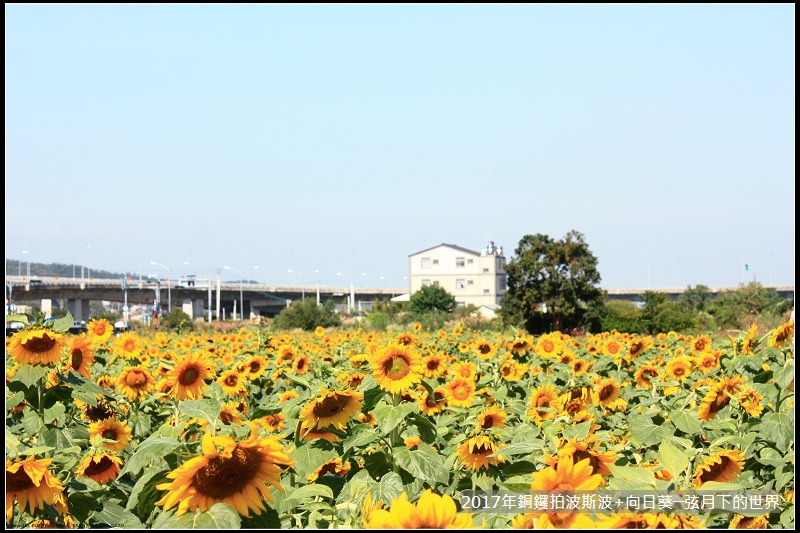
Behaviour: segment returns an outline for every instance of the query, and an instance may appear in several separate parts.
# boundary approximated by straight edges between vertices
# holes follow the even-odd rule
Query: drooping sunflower
[[[91,379],[91,367],[94,361],[94,352],[92,342],[83,334],[68,337],[66,343],[68,360],[63,367],[63,372],[66,374],[71,370],[87,378]]]
[[[616,460],[616,453],[612,451],[599,451],[600,442],[591,435],[588,439],[580,441],[572,439],[563,444],[559,449],[557,455],[553,457],[544,456],[549,466],[556,467],[560,459],[569,454],[573,460],[573,464],[577,464],[584,459],[589,459],[591,470],[591,474],[598,474],[602,476],[610,476],[612,475],[609,465],[613,465]],[[603,481],[600,486],[604,486],[605,482]]]
[[[337,376],[337,382],[341,383],[346,386],[351,388],[358,389],[361,385],[366,376],[365,372],[344,372]]]
[[[487,430],[491,428],[496,428],[501,429],[505,427],[505,422],[508,414],[502,409],[496,406],[492,406],[481,414],[478,418],[476,429],[481,430]]]
[[[600,380],[595,386],[592,395],[595,405],[609,406],[612,403],[619,398],[621,391],[621,384],[613,378],[609,377]]]
[[[512,360],[504,362],[499,370],[501,376],[504,380],[512,382],[514,381],[518,381],[524,377],[528,369],[528,365],[524,363],[521,363]]]
[[[94,406],[83,402],[77,399],[73,400],[81,412],[81,418],[90,422],[96,422],[121,415],[128,412],[124,406],[114,404],[109,400],[101,397]]]
[[[562,410],[562,403],[557,390],[554,385],[543,385],[533,391],[529,401],[529,405],[528,416],[540,427],[545,420],[554,420],[559,412]]]
[[[674,358],[666,364],[666,372],[671,377],[678,380],[684,380],[688,378],[692,372],[692,360],[688,357],[684,356]]]
[[[113,334],[114,328],[108,320],[95,318],[89,321],[87,325],[87,332],[89,340],[96,348],[108,341]]]
[[[758,344],[758,340],[757,335],[758,331],[758,327],[756,323],[752,323],[744,337],[741,341],[741,344],[736,343],[739,347],[739,353],[743,355],[749,355],[754,353],[754,351]]]
[[[475,383],[471,380],[461,378],[457,378],[452,381],[445,384],[444,391],[448,406],[466,407],[467,408],[471,406],[475,399]]]
[[[418,400],[420,410],[425,414],[430,416],[440,412],[447,406],[447,398],[443,387],[437,387],[433,390],[434,394],[432,398],[426,390],[422,392]]]
[[[456,452],[457,456],[467,469],[473,471],[478,471],[482,469],[488,470],[490,464],[496,465],[505,461],[502,455],[497,455],[489,457],[499,449],[498,445],[490,436],[484,435],[478,435],[468,439],[463,443],[457,447]]]
[[[136,333],[126,332],[116,338],[114,345],[114,352],[124,359],[128,360],[139,357],[144,348],[142,340]]]
[[[469,513],[463,512],[459,513],[454,500],[448,495],[438,495],[427,489],[416,504],[410,503],[405,492],[393,500],[389,509],[385,509],[369,505],[365,513],[364,526],[369,529],[443,529],[447,528],[464,529],[473,528],[473,518]]]
[[[352,390],[344,390],[332,391],[322,388],[318,397],[302,409],[299,416],[303,428],[307,430],[322,429],[333,426],[339,429],[344,429],[347,422],[362,408],[363,393]]]
[[[280,412],[264,416],[254,421],[269,433],[278,433],[283,429],[285,422],[285,416]]]
[[[628,356],[631,360],[636,358],[643,354],[648,349],[654,345],[652,337],[636,337],[632,339],[628,346]]]
[[[14,334],[11,338],[8,348],[13,360],[20,364],[33,364],[54,365],[61,361],[61,354],[64,342],[64,335],[45,328],[26,328]]]
[[[53,458],[35,459],[34,455],[22,460],[14,460],[6,459],[6,524],[13,518],[14,503],[16,500],[21,510],[28,508],[28,512],[33,516],[35,509],[44,509],[45,504],[55,505],[60,498],[65,486],[48,470]]]
[[[349,462],[343,464],[341,456],[325,462],[317,468],[316,468],[314,472],[308,476],[308,483],[314,483],[321,477],[326,474],[333,474],[340,477],[344,477],[351,471],[351,466]]]
[[[144,399],[147,394],[155,390],[155,380],[147,369],[142,366],[137,366],[133,367],[125,367],[115,382],[120,391],[131,401]]]
[[[226,402],[221,405],[219,419],[224,425],[238,424],[242,424],[243,420],[242,419],[243,414],[239,409],[240,403],[235,401],[231,402]]]
[[[694,484],[695,488],[701,488],[703,484],[710,481],[721,482],[729,482],[735,480],[744,467],[744,455],[739,450],[723,450],[715,453],[701,463],[696,470],[694,476]]]
[[[132,432],[126,421],[120,421],[115,418],[110,418],[91,423],[89,427],[89,432],[90,438],[98,435],[105,439],[117,442],[104,442],[102,446],[111,451],[118,452],[122,450],[129,444],[132,439]]]
[[[289,457],[279,442],[280,436],[259,438],[257,424],[250,423],[251,435],[241,443],[228,436],[213,436],[207,431],[202,438],[202,454],[191,459],[167,475],[172,481],[158,485],[156,489],[169,491],[155,504],[167,510],[178,505],[177,515],[196,510],[205,511],[217,503],[226,503],[234,507],[240,515],[250,518],[251,511],[258,515],[266,510],[263,501],[272,502],[273,498],[269,488],[270,484],[283,493],[280,476],[284,468],[294,464],[295,460]]]
[[[769,346],[775,348],[781,347],[788,343],[789,341],[794,339],[794,320],[789,320],[772,331],[769,341]]]
[[[167,374],[165,379],[171,389],[171,395],[179,400],[190,399],[202,399],[203,392],[208,385],[205,380],[215,378],[215,368],[209,357],[201,352],[197,351],[186,355],[176,361],[175,367]]]
[[[728,529],[767,529],[769,525],[768,515],[754,516],[747,516],[740,514],[734,514],[728,526]]]
[[[310,440],[322,439],[328,442],[333,443],[340,442],[341,438],[337,435],[325,429],[316,429],[305,432],[302,437],[305,440]]]
[[[763,411],[764,407],[761,403],[765,397],[753,389],[749,387],[743,390],[739,395],[738,400],[743,409],[752,417],[759,417]]]
[[[225,394],[236,396],[246,392],[246,382],[240,373],[235,368],[222,373],[216,381],[222,388]]]
[[[421,380],[421,367],[419,354],[409,346],[398,344],[392,344],[376,355],[371,364],[373,376],[381,388],[393,394],[397,394],[408,390]]]
[[[660,369],[656,365],[648,364],[644,364],[635,371],[634,376],[634,380],[639,387],[651,387],[652,385],[651,379],[656,378],[660,375]]]
[[[588,458],[574,463],[572,454],[561,457],[555,467],[550,466],[533,474],[534,480],[531,484],[531,489],[535,491],[557,491],[561,492],[588,491],[596,490],[603,482],[602,475],[593,473],[593,468]],[[566,528],[592,529],[595,523],[584,513],[578,513],[577,512],[550,512],[532,513],[535,529]]]
[[[704,397],[699,407],[698,416],[700,420],[707,421],[712,419],[725,407],[730,403],[731,398],[730,394],[726,391],[723,384],[717,382]]]
[[[105,484],[115,480],[119,473],[122,460],[115,455],[100,451],[100,452],[87,455],[81,459],[76,468],[76,475],[79,477],[89,477],[101,484]]]

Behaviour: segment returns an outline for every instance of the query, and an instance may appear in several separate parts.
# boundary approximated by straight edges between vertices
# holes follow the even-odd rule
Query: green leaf
[[[376,387],[367,389],[365,390],[363,387],[363,381],[361,390],[364,391],[364,400],[363,404],[362,411],[363,412],[367,413],[372,410],[377,403],[383,398],[386,393],[381,389]],[[371,376],[367,376],[364,380],[365,383],[367,379],[371,379]]]
[[[63,317],[56,320],[53,323],[52,329],[59,333],[66,333],[74,324],[74,318],[68,310],[67,314]]]
[[[310,444],[305,444],[295,449],[290,455],[296,462],[294,469],[299,477],[304,480],[322,464],[328,460],[337,457],[336,451],[328,450],[322,450]]]
[[[776,384],[782,389],[786,389],[794,378],[794,359],[788,359],[782,368],[780,368],[774,371],[773,376]]]
[[[794,432],[794,421],[788,414],[773,412],[764,415],[762,419],[761,432],[762,437],[775,443],[778,449],[784,450],[789,448],[789,444],[793,442]]]
[[[290,372],[283,375],[289,379],[289,380],[295,383],[308,390],[312,389],[309,383],[306,379],[300,377],[292,372]]]
[[[53,369],[45,366],[24,364],[19,366],[18,370],[14,376],[14,380],[22,383],[28,387],[33,387]]]
[[[431,444],[436,439],[437,433],[437,428],[426,415],[419,413],[414,413],[410,420],[417,428],[423,441]]]
[[[528,461],[516,461],[503,468],[502,471],[504,476],[509,477],[526,474],[531,474],[537,471],[538,467],[535,463]]]
[[[147,516],[154,506],[154,504],[161,495],[155,486],[167,480],[166,476],[167,470],[163,469],[148,469],[136,482],[132,489],[125,508],[130,511],[136,509],[140,514],[140,516]]]
[[[15,407],[21,403],[25,397],[24,392],[20,391],[19,392],[15,392],[11,395],[6,398],[6,411],[7,411]]]
[[[56,403],[51,407],[44,410],[44,417],[45,423],[50,424],[54,423],[58,419],[66,413],[66,407],[61,403]]]
[[[398,473],[390,472],[383,476],[378,483],[373,482],[369,484],[369,490],[374,502],[381,501],[387,506],[391,505],[392,501],[400,496],[404,489],[402,479]]]
[[[28,315],[13,314],[5,316],[6,323],[15,322],[20,322],[26,325],[26,326],[30,324],[29,320],[27,316]]]
[[[153,529],[240,529],[241,525],[241,518],[238,512],[230,504],[218,503],[212,506],[205,512],[186,513],[180,516],[175,515],[174,510],[167,513],[163,513],[158,515],[153,525]]]
[[[529,454],[535,451],[541,451],[543,447],[542,441],[537,439],[537,441],[531,442],[521,442],[503,447],[490,455],[489,457],[495,457],[501,455],[505,457],[510,456],[524,454]]]
[[[618,478],[624,480],[643,483],[655,487],[656,485],[656,479],[653,471],[643,468],[609,465],[609,469],[610,469],[614,478]]]
[[[27,407],[23,413],[22,426],[27,436],[32,437],[38,435],[43,428],[43,424],[41,419],[35,411]]]
[[[343,444],[345,452],[353,448],[365,446],[376,440],[380,437],[376,429],[366,424],[362,424],[355,427],[352,433],[344,440]],[[355,429],[356,428],[362,428],[362,427],[367,429]]]
[[[201,400],[183,400],[178,403],[178,408],[181,414],[190,418],[195,418],[206,421],[213,425],[218,420],[221,409],[221,401],[210,399],[203,399]]]
[[[672,418],[673,423],[679,430],[688,435],[694,435],[701,429],[701,423],[695,411],[682,411],[684,410],[675,412]]]
[[[659,448],[658,458],[661,465],[668,470],[675,480],[680,479],[689,463],[689,457],[668,441],[663,441]]]
[[[115,500],[103,502],[102,508],[90,517],[93,526],[106,525],[113,527],[125,529],[142,529],[146,526],[131,512],[126,510]]]
[[[564,438],[569,439],[574,439],[580,441],[584,440],[588,435],[591,428],[592,422],[584,422],[567,428],[563,430],[562,434]]]
[[[296,507],[299,503],[319,497],[330,499],[334,498],[333,492],[331,488],[325,485],[319,484],[308,484],[299,488],[287,496],[285,501],[289,507]],[[287,502],[294,501],[291,503]]]
[[[411,413],[415,411],[418,407],[416,403],[406,402],[396,406],[389,406],[385,404],[381,404],[375,407],[374,412],[375,419],[379,421],[379,428],[382,435],[387,435],[394,429]]]
[[[449,471],[444,465],[442,458],[428,446],[424,446],[414,450],[409,450],[404,447],[398,447],[394,448],[394,458],[399,466],[417,478],[429,482],[433,484],[437,482],[445,484],[449,481]]]
[[[128,459],[119,475],[121,476],[127,473],[137,474],[143,468],[153,462],[160,460],[166,455],[182,445],[177,439],[161,437],[151,437],[146,440],[137,446],[133,455]]]
[[[639,442],[645,447],[660,443],[663,439],[663,431],[661,427],[653,423],[651,417],[640,415],[634,415],[629,418],[629,423],[631,439]]]

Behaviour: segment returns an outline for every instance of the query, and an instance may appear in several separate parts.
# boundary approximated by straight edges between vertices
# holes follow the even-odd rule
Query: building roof
[[[427,252],[436,248],[443,247],[447,247],[462,251],[469,254],[474,255],[479,257],[480,253],[457,245],[451,244],[443,243],[438,245],[437,245],[409,255],[409,257]]]

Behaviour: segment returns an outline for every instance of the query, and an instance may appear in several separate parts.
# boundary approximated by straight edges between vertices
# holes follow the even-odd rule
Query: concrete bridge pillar
[[[199,318],[203,318],[204,304],[204,299],[195,299],[194,301],[186,297],[183,301],[182,308],[183,312],[190,316],[194,320]]]
[[[42,299],[41,302],[41,310],[45,317],[46,318],[48,318],[52,316],[52,300],[50,299]]]
[[[67,308],[73,317],[76,322],[82,321],[86,321],[88,317],[88,301],[85,302],[83,299],[67,299]]]

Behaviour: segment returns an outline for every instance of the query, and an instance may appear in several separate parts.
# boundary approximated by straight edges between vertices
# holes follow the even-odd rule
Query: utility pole
[[[221,273],[221,269],[217,268],[217,284],[216,307],[216,314],[217,320],[220,320],[220,313],[221,291],[221,282],[220,277]]]

